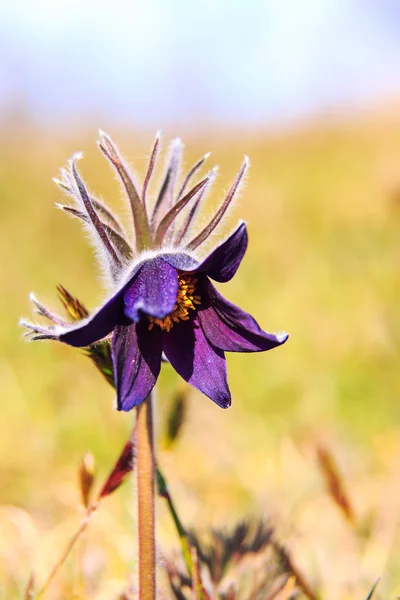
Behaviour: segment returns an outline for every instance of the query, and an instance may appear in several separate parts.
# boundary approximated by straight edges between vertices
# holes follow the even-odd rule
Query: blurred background
[[[104,477],[130,433],[133,415],[114,411],[114,394],[81,352],[55,344],[24,344],[17,319],[30,315],[29,292],[57,308],[56,285],[61,283],[92,310],[105,295],[92,252],[78,224],[53,208],[62,198],[52,179],[75,151],[86,152],[80,168],[91,190],[123,213],[120,189],[95,146],[99,126],[111,134],[139,177],[143,177],[155,132],[162,129],[164,157],[172,137],[183,137],[186,168],[208,151],[221,169],[208,208],[216,207],[247,154],[252,162],[245,190],[221,235],[228,233],[240,217],[247,221],[251,244],[237,277],[223,288],[224,295],[256,316],[266,330],[287,330],[292,336],[285,346],[268,354],[227,356],[234,406],[224,412],[193,390],[188,390],[187,413],[181,437],[167,452],[162,431],[176,392],[187,388],[167,367],[161,377],[157,406],[160,459],[185,525],[202,528],[231,524],[247,514],[268,517],[304,573],[324,599],[365,598],[376,577],[383,577],[376,598],[394,598],[400,594],[400,541],[398,523],[400,500],[399,378],[400,148],[400,5],[394,0],[264,0],[225,2],[168,0],[98,2],[18,0],[0,6],[0,188],[1,210],[0,380],[2,401],[0,427],[0,598],[20,597],[32,568],[41,582],[80,521],[77,469],[82,455],[90,448]],[[134,515],[126,516],[133,490],[128,484],[106,502],[89,532],[85,548],[71,558],[47,597],[116,598],[135,566],[132,538]],[[333,458],[353,511],[350,525],[325,483],[326,473],[317,453],[322,446]],[[178,545],[168,514],[159,502],[159,538],[164,553]]]

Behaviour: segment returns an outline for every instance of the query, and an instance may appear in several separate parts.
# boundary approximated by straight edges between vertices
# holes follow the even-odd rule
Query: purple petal
[[[178,288],[178,279],[176,269],[163,259],[161,255],[156,258],[143,262],[139,272],[133,281],[126,289],[124,296],[124,312],[127,317],[135,322],[139,321],[144,314],[157,318],[162,319],[172,312],[176,303]]]
[[[67,331],[59,335],[59,340],[69,345],[77,347],[85,347],[100,340],[108,335],[114,328],[114,327],[124,319],[123,311],[122,290],[120,290],[108,301],[92,316],[83,320],[78,324]]]
[[[71,326],[68,330],[59,334],[58,339],[63,342],[72,346],[80,347],[84,347],[96,342],[105,337],[110,333],[117,324],[121,324],[126,320],[124,316],[123,293],[135,276],[141,270],[143,263],[137,263],[130,273],[128,278],[108,301],[93,315]]]
[[[199,322],[205,335],[211,344],[224,351],[237,352],[256,352],[269,350],[282,344],[287,340],[288,334],[284,333],[278,334],[271,334],[264,332],[250,315],[224,299],[217,291],[209,280],[205,285],[208,297],[208,301],[204,309],[200,308],[198,315]]]
[[[180,252],[176,253],[166,253],[161,255],[164,261],[173,267],[178,270],[187,272],[191,272],[197,269],[199,265],[198,261],[188,254]]]
[[[247,249],[248,240],[247,231],[245,223],[241,223],[231,236],[220,245],[200,264],[193,258],[189,255],[184,253],[168,254],[163,255],[164,260],[177,269],[191,273],[206,273],[210,278],[222,283],[229,281],[235,274]]]
[[[112,342],[112,357],[115,385],[117,392],[117,406],[118,410],[128,411],[145,400],[153,388],[159,374],[161,365],[161,331],[157,326],[149,332],[147,322],[124,326],[117,326],[114,331]]]
[[[248,237],[245,223],[241,223],[231,236],[220,245],[196,268],[196,272],[204,272],[212,279],[219,282],[224,283],[232,279],[239,267],[247,248],[248,242]]]
[[[178,322],[169,332],[163,331],[163,351],[177,373],[190,384],[206,395],[223,408],[229,407],[231,403],[231,397],[227,381],[226,361],[223,352],[214,346],[208,341],[196,320]]]

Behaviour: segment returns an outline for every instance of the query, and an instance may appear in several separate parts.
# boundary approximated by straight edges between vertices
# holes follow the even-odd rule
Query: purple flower
[[[64,171],[61,186],[78,201],[78,208],[61,207],[89,224],[100,242],[114,289],[108,300],[92,315],[71,325],[52,315],[34,299],[40,313],[53,321],[53,326],[45,328],[25,322],[32,339],[55,339],[72,346],[87,347],[112,334],[112,358],[118,409],[128,411],[145,399],[155,384],[160,371],[163,354],[182,378],[225,409],[231,404],[231,398],[227,380],[225,352],[255,352],[269,350],[286,342],[287,334],[269,334],[263,331],[252,317],[222,297],[210,280],[225,284],[234,276],[246,251],[248,239],[244,222],[201,262],[192,252],[209,237],[225,213],[237,190],[247,167],[245,163],[219,210],[207,226],[188,243],[186,237],[206,188],[213,178],[214,171],[184,195],[184,190],[190,178],[202,165],[204,158],[192,168],[175,197],[174,187],[179,160],[176,141],[172,149],[163,184],[150,219],[146,206],[146,193],[158,149],[158,137],[154,146],[142,193],[140,197],[128,172],[110,139],[103,134],[100,148],[118,171],[130,199],[136,234],[136,250],[132,249],[119,222],[104,205],[90,196],[78,174],[74,160],[69,173]],[[188,205],[192,205],[189,213],[176,230],[176,216]]]

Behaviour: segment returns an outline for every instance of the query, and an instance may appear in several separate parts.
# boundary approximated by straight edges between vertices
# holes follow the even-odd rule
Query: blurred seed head
[[[334,457],[327,447],[320,443],[317,447],[317,459],[320,470],[324,478],[327,490],[331,498],[342,514],[351,525],[355,527],[356,521],[355,514],[348,494],[345,488],[345,483]]]
[[[177,391],[174,397],[169,411],[167,415],[165,437],[165,445],[167,449],[171,448],[177,440],[182,430],[186,417],[187,411],[188,393],[186,389],[182,389]]]
[[[94,456],[91,452],[87,452],[83,457],[79,469],[79,478],[80,490],[82,499],[83,507],[88,508],[90,504],[91,494],[92,489],[95,479],[95,461]]]
[[[190,575],[181,568],[177,560],[166,560],[165,564],[171,589],[172,597],[176,600],[188,600],[195,597],[204,600],[251,600],[255,599],[270,600],[281,598],[295,598],[298,594],[299,589],[304,593],[302,582],[297,581],[299,574],[294,573],[281,546],[275,544],[271,527],[263,521],[245,521],[237,524],[232,531],[214,530],[201,536],[193,531],[188,535],[192,549],[193,574]],[[314,600],[316,596],[305,596]],[[288,595],[282,596],[286,589]]]

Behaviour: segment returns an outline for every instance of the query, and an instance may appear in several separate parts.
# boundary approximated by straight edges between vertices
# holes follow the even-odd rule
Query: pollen
[[[163,319],[148,317],[149,321],[148,329],[151,330],[156,324],[163,330],[169,332],[176,322],[189,320],[190,316],[190,311],[195,311],[197,306],[201,304],[201,299],[199,295],[196,295],[196,286],[198,279],[194,278],[187,274],[182,274],[178,273],[178,290],[176,302],[173,311]]]

